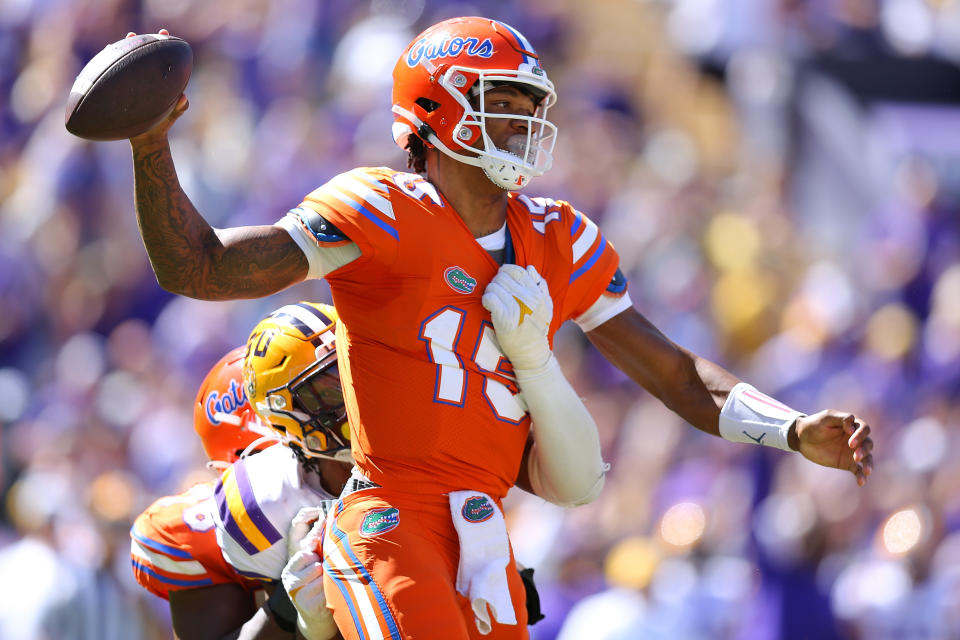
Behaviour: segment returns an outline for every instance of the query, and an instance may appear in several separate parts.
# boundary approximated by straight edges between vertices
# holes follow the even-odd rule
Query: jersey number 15
[[[451,306],[445,306],[428,317],[421,325],[419,339],[427,343],[427,349],[431,362],[435,363],[437,371],[435,384],[434,401],[463,408],[465,402],[468,371],[463,366],[463,362],[458,352],[466,312]],[[514,378],[502,365],[508,361],[500,349],[493,326],[485,320],[474,343],[470,358],[482,372],[482,395],[498,420],[514,424],[522,422],[527,410],[522,397],[496,377],[510,381]]]

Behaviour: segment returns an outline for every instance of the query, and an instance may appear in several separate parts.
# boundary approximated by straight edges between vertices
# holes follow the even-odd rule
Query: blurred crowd
[[[694,430],[607,363],[575,328],[563,327],[555,343],[561,365],[596,417],[611,470],[603,495],[593,504],[566,511],[514,490],[507,498],[507,519],[519,562],[535,568],[546,620],[531,628],[533,640],[668,638],[960,639],[960,181],[960,2],[953,0],[499,0],[471,3],[437,0],[1,0],[0,7],[0,523],[0,638],[163,638],[171,635],[166,604],[135,585],[129,565],[128,526],[152,500],[211,476],[192,428],[192,402],[203,375],[228,350],[242,343],[258,319],[281,304],[302,299],[330,301],[325,283],[306,283],[264,300],[209,303],[172,296],[158,288],[136,231],[128,143],[92,143],[71,137],[63,127],[63,108],[74,77],[95,52],[127,33],[168,29],[194,46],[194,72],[187,91],[192,106],[171,132],[174,155],[186,192],[213,225],[270,224],[335,173],[358,166],[405,165],[390,135],[390,74],[398,53],[423,27],[453,15],[489,15],[518,27],[537,48],[560,97],[551,115],[561,131],[554,168],[526,191],[568,200],[595,220],[619,251],[634,304],[671,338],[804,412],[830,407],[855,411],[872,425],[877,465],[866,487],[858,490],[852,475],[815,466],[795,454],[729,443]]]

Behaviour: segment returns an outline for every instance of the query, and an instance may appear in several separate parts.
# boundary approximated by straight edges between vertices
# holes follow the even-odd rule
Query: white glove
[[[532,265],[525,268],[510,263],[501,266],[498,272],[487,286],[482,297],[482,304],[490,312],[499,344],[504,354],[511,362],[515,370],[531,370],[538,369],[547,363],[552,354],[547,336],[553,313],[553,302],[546,282]]]
[[[338,632],[332,613],[326,606],[323,582],[322,560],[316,549],[321,548],[325,525],[325,513],[321,507],[306,507],[301,509],[291,523],[288,538],[288,549],[289,559],[282,571],[281,578],[284,588],[298,613],[297,625],[301,634],[309,640],[328,640],[336,636]]]

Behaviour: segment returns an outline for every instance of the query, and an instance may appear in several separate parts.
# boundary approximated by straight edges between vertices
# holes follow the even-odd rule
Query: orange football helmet
[[[547,110],[557,101],[554,86],[541,66],[537,54],[524,36],[505,23],[480,17],[459,17],[437,23],[416,37],[404,51],[395,65],[393,76],[394,139],[401,148],[406,148],[409,135],[416,134],[428,145],[459,161],[482,168],[491,181],[507,191],[523,188],[532,178],[543,174],[551,167],[557,127],[546,118]],[[533,116],[486,112],[483,94],[491,88],[505,83],[519,87],[539,100]],[[508,150],[498,149],[486,132],[487,119],[527,120],[526,143],[512,144]]]
[[[243,385],[242,368],[246,347],[242,346],[232,350],[217,362],[204,379],[197,394],[194,409],[194,427],[201,440],[203,448],[209,460],[208,466],[215,469],[223,469],[235,462],[248,447],[258,440],[264,439],[261,449],[277,441],[274,433],[259,421],[246,396]]]

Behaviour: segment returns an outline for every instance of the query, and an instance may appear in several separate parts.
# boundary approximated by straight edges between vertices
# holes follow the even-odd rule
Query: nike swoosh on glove
[[[319,507],[306,507],[301,509],[291,523],[288,538],[288,548],[289,560],[282,571],[281,578],[282,583],[298,613],[297,626],[303,636],[309,640],[328,640],[336,636],[339,632],[333,618],[332,612],[327,608],[323,585],[322,560],[316,550],[321,548],[325,525],[324,510]]]
[[[531,370],[541,368],[552,355],[547,335],[553,314],[553,304],[547,283],[532,265],[526,267],[510,264],[501,265],[498,272],[487,286],[482,297],[482,304],[491,314],[493,324],[502,352],[511,362],[515,370]]]

